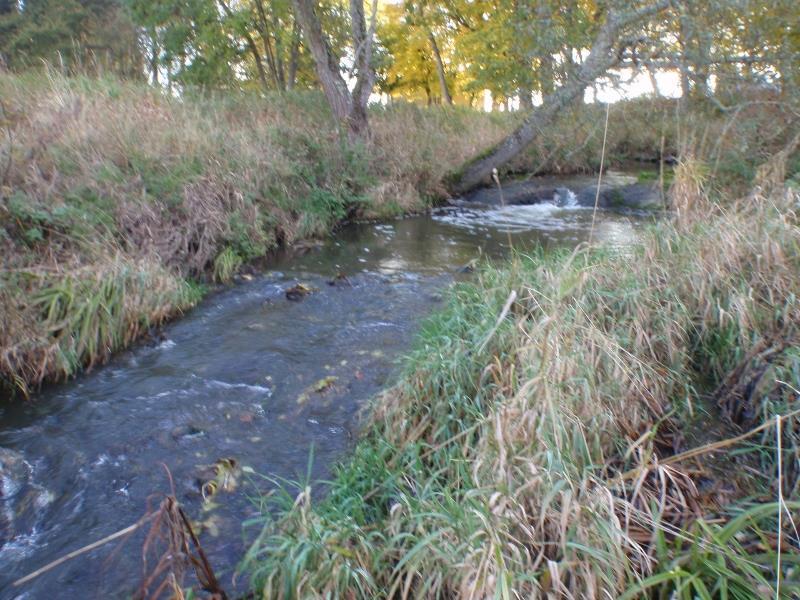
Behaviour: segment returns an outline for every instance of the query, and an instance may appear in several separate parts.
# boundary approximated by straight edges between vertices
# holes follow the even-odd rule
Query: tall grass
[[[379,218],[422,210],[445,195],[444,177],[511,131],[520,115],[484,113],[449,107],[424,108],[401,103],[371,111],[372,139],[361,145],[349,146],[335,125],[320,93],[274,94],[265,99],[245,94],[167,96],[145,85],[112,79],[68,78],[47,70],[19,75],[0,73],[0,220],[0,384],[22,389],[65,376],[108,355],[107,349],[129,343],[142,322],[156,323],[187,308],[196,297],[181,294],[189,280],[229,281],[245,262],[266,255],[278,245],[324,234],[346,218]],[[128,297],[129,286],[120,286],[128,308],[121,319],[90,318],[70,333],[54,328],[43,305],[31,300],[71,285],[92,296],[96,274],[114,271],[120,263],[143,266],[154,298],[146,290]],[[597,107],[583,106],[570,109],[510,168],[526,172],[570,172],[595,170],[602,133],[597,126]],[[708,133],[696,143],[705,152],[709,144],[744,162],[741,170],[782,139],[781,127],[793,113],[764,103],[733,121],[708,112],[681,116],[683,130],[701,122]],[[657,156],[661,147],[673,152],[681,140],[671,102],[638,101],[614,106],[611,112],[610,163],[615,166],[631,158]],[[176,292],[160,307],[155,304],[165,288]],[[112,333],[100,330],[108,326],[118,328]]]
[[[47,70],[44,74],[0,75],[2,105],[0,171],[0,382],[24,391],[44,380],[68,376],[82,366],[90,366],[135,339],[135,334],[192,305],[198,295],[184,293],[190,280],[230,281],[244,262],[266,255],[279,244],[324,234],[346,218],[387,216],[422,210],[442,191],[441,177],[482,145],[498,140],[508,128],[508,119],[465,111],[428,111],[404,104],[374,114],[374,139],[362,147],[349,147],[335,126],[320,94],[274,94],[266,100],[249,95],[169,97],[145,85],[109,79],[67,78]]]
[[[200,296],[200,289],[180,279],[152,260],[133,261],[125,256],[108,257],[97,265],[60,271],[18,269],[6,273],[0,286],[0,300],[5,308],[0,371],[13,377],[13,382],[20,391],[27,393],[30,382],[40,381],[52,374],[67,374],[105,359],[114,352],[127,346],[149,330],[180,311],[195,304]],[[20,290],[31,290],[24,299],[25,305],[18,306]]]
[[[456,287],[444,312],[430,320],[399,384],[376,399],[365,436],[318,501],[308,486],[295,498],[281,492],[266,503],[264,529],[243,563],[261,597],[318,598],[563,597],[567,598],[654,597],[746,598],[775,596],[779,579],[781,598],[799,593],[800,541],[794,528],[800,503],[789,501],[778,537],[778,484],[788,499],[797,498],[800,425],[788,418],[782,430],[782,479],[777,478],[775,445],[767,437],[683,461],[669,462],[677,452],[748,429],[800,408],[796,389],[800,372],[798,353],[800,238],[797,189],[763,183],[733,206],[711,202],[706,170],[685,162],[677,171],[672,194],[679,216],[646,232],[640,248],[630,255],[588,247],[556,255],[518,255],[511,265],[485,270],[476,282]],[[497,320],[512,290],[518,295],[507,317]]]

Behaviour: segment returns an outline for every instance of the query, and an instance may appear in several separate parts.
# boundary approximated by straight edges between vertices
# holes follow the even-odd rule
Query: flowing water
[[[555,203],[502,207],[461,206],[437,210],[433,214],[378,224],[353,224],[303,255],[279,256],[264,273],[212,295],[185,317],[164,329],[162,339],[117,355],[109,364],[66,384],[51,386],[28,403],[0,404],[0,598],[46,598],[129,597],[141,579],[143,530],[77,557],[17,588],[11,582],[74,550],[136,522],[171,488],[201,530],[200,538],[223,585],[234,597],[248,586],[242,578],[234,582],[234,568],[259,527],[242,528],[242,522],[259,514],[254,496],[275,486],[268,477],[301,479],[310,471],[311,479],[323,479],[354,443],[359,408],[397,375],[399,358],[408,350],[421,319],[439,307],[443,290],[464,275],[462,267],[479,257],[506,256],[510,239],[516,250],[535,245],[571,247],[588,238],[593,211],[570,206],[570,198]],[[637,217],[610,213],[599,214],[592,237],[622,249],[634,243]],[[211,464],[233,458],[240,473],[204,504],[202,484],[215,478]],[[300,282],[314,291],[299,301],[288,301],[285,291]]]

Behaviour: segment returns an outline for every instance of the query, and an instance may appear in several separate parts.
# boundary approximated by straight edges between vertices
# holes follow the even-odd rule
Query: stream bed
[[[223,587],[235,598],[248,588],[246,579],[234,572],[258,526],[243,529],[242,523],[260,513],[256,497],[275,486],[271,478],[323,480],[356,442],[358,411],[399,373],[399,359],[408,351],[422,319],[441,306],[443,292],[456,280],[470,276],[462,268],[478,257],[500,258],[508,254],[509,239],[517,251],[540,243],[546,247],[571,247],[588,239],[593,210],[549,202],[520,206],[455,206],[435,210],[432,214],[387,222],[348,225],[318,246],[278,256],[263,273],[211,295],[185,317],[164,328],[159,339],[119,354],[104,366],[64,384],[47,387],[28,403],[0,403],[0,598],[127,598],[141,582],[144,528],[69,561],[16,588],[11,582],[70,552],[131,525],[171,490],[199,526],[201,542]],[[634,243],[639,216],[600,212],[592,237],[623,249]],[[213,490],[203,486],[214,464],[233,460],[242,474],[204,503]],[[287,300],[286,291],[300,282],[313,292],[295,301]],[[571,189],[586,184],[585,180],[559,180],[558,185]]]

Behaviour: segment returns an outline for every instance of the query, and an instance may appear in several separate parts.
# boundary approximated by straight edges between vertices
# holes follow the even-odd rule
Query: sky
[[[619,80],[615,82],[608,78],[598,80],[596,87],[587,87],[584,97],[586,103],[593,103],[597,101],[604,103],[613,103],[646,95],[653,95],[653,87],[649,76],[643,72],[635,73],[630,69],[624,69],[614,72],[614,76]],[[656,80],[661,96],[675,98],[681,97],[680,77],[676,71],[658,71],[656,75]],[[483,109],[487,112],[491,112],[493,104],[491,94],[487,89],[483,97]],[[534,94],[534,105],[541,105],[541,96]],[[516,109],[520,106],[517,98],[512,103],[512,108]]]

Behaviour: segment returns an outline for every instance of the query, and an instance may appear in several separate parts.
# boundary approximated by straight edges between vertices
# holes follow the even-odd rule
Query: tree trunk
[[[372,64],[372,47],[376,25],[378,0],[373,0],[369,31],[367,30],[363,0],[350,0],[350,13],[354,52],[354,65],[357,69],[358,73],[355,86],[352,93],[353,107],[351,111],[351,120],[356,126],[356,133],[364,134],[369,132],[367,120],[367,104],[374,84],[375,74]]]
[[[519,106],[520,111],[530,111],[534,108],[532,95],[532,91],[529,89],[518,89],[519,101],[520,101]]]
[[[152,78],[152,82],[157,88],[159,84],[159,61],[160,51],[158,43],[157,33],[154,29],[148,33],[151,41],[150,67]]]
[[[694,79],[694,88],[697,98],[704,98],[708,97],[710,93],[709,80],[710,75],[709,70],[709,56],[711,49],[711,41],[706,33],[700,33],[696,38],[696,51],[693,63]]]
[[[550,44],[545,41],[543,50],[538,57],[538,69],[537,78],[540,84],[541,93],[542,99],[552,93],[555,89],[554,71],[553,64],[553,52]],[[536,18],[538,22],[537,28],[540,32],[542,27],[552,27],[552,20],[551,9],[549,3],[542,0],[538,0],[536,11]]]
[[[439,49],[432,31],[428,31],[428,36],[432,49],[437,71],[443,102],[449,105],[453,104],[452,98],[449,91],[446,79],[443,63]]]
[[[682,9],[680,17],[678,41],[681,50],[680,63],[679,67],[680,73],[681,93],[682,91],[681,101],[684,102],[688,100],[691,92],[690,80],[689,57],[690,50],[689,50],[691,34],[691,30],[688,16]]]
[[[542,106],[532,112],[515,131],[488,152],[466,165],[459,176],[451,186],[451,191],[456,194],[462,194],[488,180],[493,170],[506,164],[534,141],[538,135],[552,123],[561,111],[581,95],[589,84],[607,72],[619,59],[618,54],[612,52],[622,29],[632,23],[666,8],[672,0],[657,0],[653,4],[625,13],[610,12],[594,40],[591,51],[574,76],[566,80],[564,84],[545,98]]]
[[[272,30],[274,32],[275,42],[275,57],[277,77],[280,89],[284,91],[287,89],[285,76],[284,61],[284,55],[282,45],[280,23],[276,16],[274,8],[271,12]]]
[[[647,70],[655,98],[661,98],[662,96],[658,83],[656,75],[655,69],[648,65]]]
[[[551,94],[555,91],[555,82],[552,56],[547,55],[540,58],[540,79],[543,98]]]
[[[299,60],[300,38],[301,33],[299,24],[295,18],[293,25],[287,78],[286,84],[287,86],[287,90],[292,90],[295,86]]]
[[[778,62],[778,71],[780,78],[781,93],[782,97],[788,100],[795,100],[798,96],[799,87],[798,80],[800,75],[797,61],[791,60],[783,59]]]
[[[266,15],[263,4],[263,0],[255,0],[255,4],[258,16],[259,31],[262,39],[262,43],[269,68],[274,82],[277,89],[284,90],[278,71],[276,57],[273,51],[272,44],[270,38],[270,29],[267,22]]]
[[[351,140],[367,137],[369,133],[367,113],[367,104],[374,80],[374,72],[371,66],[372,40],[375,25],[377,0],[373,0],[373,11],[369,32],[367,32],[362,0],[350,0],[350,11],[354,53],[354,63],[358,71],[355,87],[351,93],[339,69],[338,59],[333,53],[323,33],[320,21],[314,11],[315,0],[293,0],[296,15],[306,39],[307,46],[315,61],[316,72],[332,111],[337,120],[347,127]]]
[[[269,91],[269,86],[266,74],[261,57],[254,39],[246,29],[244,31],[244,36],[249,49],[254,59],[261,85],[265,93]],[[224,0],[219,0],[219,3],[224,12],[229,18],[233,18],[234,16],[233,12]]]
[[[18,0],[0,0],[0,15],[6,15],[18,12]]]

